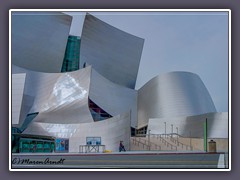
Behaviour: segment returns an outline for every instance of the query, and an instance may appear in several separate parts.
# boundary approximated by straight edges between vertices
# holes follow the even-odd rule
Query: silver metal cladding
[[[93,122],[93,121],[88,105],[88,100],[90,83],[91,67],[90,67],[76,71],[65,73],[44,73],[36,72],[25,70],[26,74],[26,81],[25,85],[24,94],[27,97],[34,97],[34,101],[32,102],[25,101],[24,106],[28,107],[24,113],[26,118],[26,114],[32,113],[39,112],[38,116],[34,120],[35,122],[58,123],[68,124],[82,122]],[[21,70],[24,71],[24,69]]]
[[[42,122],[34,122],[30,124],[28,128],[24,132],[24,134],[28,134],[43,135],[53,136],[59,138],[69,138],[69,152],[79,152],[79,145],[86,145],[86,137],[101,137],[103,146],[104,144],[107,150],[114,151],[118,151],[119,143],[120,140],[123,140],[127,151],[130,147],[130,113],[128,112],[123,114],[101,121],[89,123],[65,124],[52,123]]]
[[[91,65],[99,73],[106,78],[115,83],[126,87],[134,89],[138,72],[140,60],[144,42],[142,38],[137,37],[120,30],[110,25],[87,13],[84,23],[81,37],[80,54],[80,66],[83,67],[85,63]]]
[[[26,68],[31,70],[43,72],[61,72],[62,65],[64,57],[65,51],[70,29],[72,18],[71,16],[58,12],[12,12],[11,21],[11,43],[12,63],[18,66]]]
[[[138,92],[138,127],[140,128],[148,125],[148,120],[151,118],[159,118],[189,116],[203,114],[211,112],[216,112],[216,108],[208,91],[198,75],[192,73],[186,72],[171,72],[156,77],[152,79],[141,88]]]
[[[22,103],[23,98],[23,94],[25,82],[26,74],[24,73],[20,73],[22,74],[12,74],[12,124],[19,124],[20,115]]]
[[[110,81],[101,75],[92,68],[91,74],[90,91],[89,95],[90,99],[107,112],[113,116],[127,112],[131,111],[131,127],[135,127],[137,123],[137,91],[123,86],[121,86]]]

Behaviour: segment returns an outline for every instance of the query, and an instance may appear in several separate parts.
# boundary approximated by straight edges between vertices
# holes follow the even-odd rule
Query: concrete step
[[[159,150],[174,151],[178,151],[191,150],[189,146],[179,143],[175,142],[173,139],[167,138],[163,138],[149,137],[151,138],[145,137],[131,137],[131,150],[149,150],[149,139],[150,141],[150,150]]]

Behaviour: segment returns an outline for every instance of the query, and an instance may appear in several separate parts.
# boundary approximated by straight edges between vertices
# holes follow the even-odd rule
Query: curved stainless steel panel
[[[152,134],[165,134],[165,122],[166,124],[166,133],[168,134],[173,133],[177,133],[182,136],[186,137],[199,138],[203,138],[204,134],[204,124],[207,118],[208,133],[207,131],[208,137],[209,138],[228,138],[228,114],[229,113],[226,112],[222,113],[210,113],[193,116],[182,117],[160,118],[149,119],[148,130],[152,130],[149,132]]]
[[[93,122],[93,120],[88,107],[88,100],[90,81],[91,69],[90,67],[80,70],[72,72],[64,73],[45,73],[35,72],[18,68],[15,65],[14,71],[25,71],[27,75],[26,80],[24,92],[25,97],[33,97],[35,101],[25,101],[26,104],[22,105],[26,107],[24,112],[26,118],[26,114],[30,113],[39,112],[38,116],[34,120],[35,122],[58,123],[68,124],[72,123],[87,122]]]
[[[16,66],[12,64],[12,74],[19,74],[24,73],[26,74],[25,81],[24,89],[23,93],[23,97],[22,102],[20,116],[19,122],[19,126],[21,126],[23,124],[26,117],[32,106],[34,102],[35,96],[35,94],[33,93],[29,93],[29,90],[33,90],[34,93],[34,91],[35,86],[31,86],[31,75],[26,75],[30,73],[32,73],[32,71]]]
[[[44,135],[57,137],[60,138],[69,138],[69,152],[79,152],[79,145],[86,145],[86,137],[101,137],[103,146],[104,144],[107,150],[118,151],[119,143],[120,140],[123,140],[126,150],[129,150],[130,132],[130,113],[124,113],[124,114],[116,116],[106,120],[90,123],[66,124],[57,124],[37,122],[32,122],[29,126],[23,133],[26,134]]]
[[[11,29],[12,33],[11,38],[12,42],[11,43],[12,63],[18,66],[37,71],[46,72],[61,72],[61,69],[64,57],[67,42],[71,24],[72,17],[62,13],[58,12],[12,12],[12,17],[11,21],[12,25]]]
[[[145,127],[148,123],[149,118],[154,118],[175,117],[197,115],[212,112],[216,112],[216,110],[213,102],[208,91],[198,75],[192,73],[186,72],[171,72],[154,78],[144,85],[138,92],[138,128]]]
[[[131,126],[135,128],[137,120],[137,91],[132,89],[127,88],[114,83],[105,78],[93,69],[92,68],[90,87],[90,91],[89,96],[91,100],[108,113],[113,116],[124,113],[125,112],[131,111]]]
[[[16,125],[19,124],[20,115],[22,103],[24,87],[25,83],[25,79],[26,75],[25,73],[21,74],[12,74],[12,124]]]
[[[80,54],[80,66],[83,67],[84,63],[91,65],[98,72],[106,78],[117,84],[128,87],[134,89],[136,81],[144,40],[120,30],[104,22],[89,14],[87,14],[84,23],[81,37]]]

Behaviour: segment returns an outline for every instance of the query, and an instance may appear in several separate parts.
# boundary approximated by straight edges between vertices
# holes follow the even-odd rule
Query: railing
[[[190,145],[185,144],[179,141],[179,137],[182,137],[178,134],[175,133],[171,134],[150,134],[150,137],[156,138],[160,141],[167,147],[168,147],[172,150],[179,150],[180,148],[183,150],[188,150],[192,151],[193,150],[193,146],[191,146],[191,142],[190,141]],[[150,142],[150,147],[149,144],[149,140],[145,139],[141,139],[144,138],[148,138],[149,136],[149,134],[136,134],[136,135],[133,140],[133,143],[138,144],[136,145],[140,146],[140,143],[143,148],[148,148],[150,151],[151,146],[155,146],[156,150],[157,145],[159,150],[163,149],[161,146],[156,144],[152,142]],[[177,137],[174,137],[175,136]]]
[[[135,137],[132,139],[133,143],[134,144],[140,146],[140,143],[144,150],[145,146],[148,150],[151,150],[151,147],[155,147],[155,150],[161,150],[161,146],[151,142],[149,144],[149,141],[145,139],[141,139],[140,137]]]
[[[177,145],[175,146],[173,145],[175,148],[176,151],[177,149],[177,147],[181,147],[183,149],[189,150],[193,150],[193,147],[189,145],[187,145],[183,143],[179,142],[178,137],[179,139],[179,135],[174,133],[175,134],[151,134],[150,136],[154,137],[158,139],[164,143],[166,145],[168,146],[166,147],[171,146],[171,150],[172,149],[172,144],[167,141],[166,139],[168,139],[169,137],[169,140],[173,143]],[[177,139],[173,138],[173,136],[177,136]]]
[[[95,153],[104,152],[105,150],[105,145],[80,145],[79,148],[79,152],[82,153]]]
[[[171,150],[177,150],[177,146],[173,145],[170,143],[164,138],[162,137],[166,137],[165,134],[151,134],[149,135],[160,140],[161,142],[162,140],[162,142],[165,146],[170,147]]]

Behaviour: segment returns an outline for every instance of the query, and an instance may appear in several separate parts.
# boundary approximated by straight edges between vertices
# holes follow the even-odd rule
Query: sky
[[[88,12],[91,14],[111,25],[124,31],[144,39],[144,45],[139,68],[135,89],[139,89],[147,82],[155,76],[174,71],[183,71],[192,72],[200,76],[211,96],[218,112],[228,112],[228,27],[228,16],[227,12]],[[70,31],[71,35],[81,36],[83,21],[84,23],[85,12],[67,12],[67,14],[72,15],[73,19]]]

